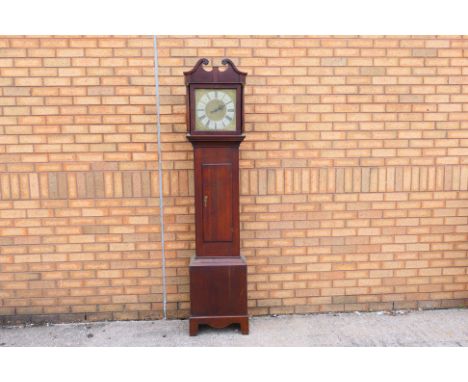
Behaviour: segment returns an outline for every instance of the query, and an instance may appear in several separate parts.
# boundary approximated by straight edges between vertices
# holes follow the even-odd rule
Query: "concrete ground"
[[[301,315],[270,317],[255,317],[250,319],[250,335],[241,335],[239,329],[234,326],[219,330],[201,326],[197,337],[188,337],[188,320],[130,321],[48,325],[44,326],[0,327],[0,346],[468,346],[468,309],[451,309],[444,310],[400,312],[352,313]]]

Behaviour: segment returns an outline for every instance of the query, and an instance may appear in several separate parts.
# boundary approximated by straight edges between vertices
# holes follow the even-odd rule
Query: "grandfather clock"
[[[189,265],[191,309],[190,322],[190,335],[196,335],[200,324],[206,324],[215,328],[222,328],[234,323],[240,324],[242,334],[248,334],[249,329],[247,310],[247,263],[240,253],[239,204],[239,146],[244,138],[243,131],[243,87],[245,83],[246,74],[238,70],[231,60],[225,58],[221,63],[226,66],[224,70],[214,67],[208,71],[202,66],[209,63],[207,59],[200,59],[192,70],[184,73],[187,90],[187,137],[194,147],[196,252]]]

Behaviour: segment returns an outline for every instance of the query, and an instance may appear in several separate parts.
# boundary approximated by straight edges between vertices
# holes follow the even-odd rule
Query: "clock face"
[[[196,119],[195,128],[196,131],[236,131],[236,89],[195,89],[195,96]]]

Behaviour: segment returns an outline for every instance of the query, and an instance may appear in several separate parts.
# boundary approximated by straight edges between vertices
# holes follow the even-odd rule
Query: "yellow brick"
[[[463,211],[468,195],[468,171],[465,163],[466,145],[465,74],[464,42],[462,38],[402,37],[340,37],[158,36],[165,236],[168,312],[185,318],[189,312],[188,259],[195,251],[193,151],[185,136],[186,111],[183,72],[205,55],[218,66],[222,57],[230,57],[247,75],[245,104],[246,140],[240,145],[241,249],[249,265],[249,309],[255,314],[261,314],[379,308],[403,301],[414,308],[422,301],[456,299],[462,296],[466,215]],[[82,313],[106,312],[105,319],[145,318],[149,311],[162,315],[161,249],[153,42],[152,37],[6,37],[0,40],[2,102],[0,120],[0,204],[2,267],[13,281],[4,281],[3,289],[17,296],[16,313]]]

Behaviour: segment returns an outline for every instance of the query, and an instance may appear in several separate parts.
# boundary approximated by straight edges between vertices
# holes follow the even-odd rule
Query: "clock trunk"
[[[196,250],[197,256],[240,256],[239,214],[239,161],[238,156],[239,142],[194,142],[195,187],[196,239]]]

